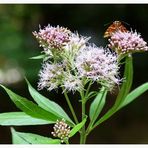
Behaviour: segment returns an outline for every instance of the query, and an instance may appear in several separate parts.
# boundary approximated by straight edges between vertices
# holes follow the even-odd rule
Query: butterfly
[[[107,29],[104,34],[104,38],[107,38],[112,36],[112,34],[119,30],[122,32],[127,32],[128,31],[124,25],[123,26],[122,22],[118,21],[114,21]]]

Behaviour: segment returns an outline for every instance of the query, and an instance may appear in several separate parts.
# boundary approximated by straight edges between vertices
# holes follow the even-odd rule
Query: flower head
[[[79,90],[83,89],[83,86],[81,81],[78,76],[75,76],[69,73],[65,73],[64,77],[65,77],[63,81],[63,86],[65,90],[63,91],[67,90],[68,91],[76,92],[74,91]]]
[[[82,36],[77,33],[72,33],[70,37],[69,43],[66,44],[65,49],[66,50],[70,52],[77,52],[81,49],[86,47],[86,44],[90,38],[91,37],[86,37]]]
[[[80,77],[84,77],[94,80],[92,81],[96,81],[108,87],[108,88],[112,88],[115,83],[118,84],[119,80],[117,77],[119,68],[117,63],[117,59],[116,55],[110,52],[109,49],[104,50],[102,47],[99,48],[95,46],[89,46],[82,50],[81,50],[76,58],[75,64],[78,70]]]
[[[57,120],[57,121],[53,128],[54,130],[55,131],[50,133],[55,137],[57,137],[61,139],[61,142],[64,142],[64,140],[68,140],[70,132],[70,126],[69,126],[66,124],[64,119],[63,119],[60,121]]]
[[[36,32],[37,31],[33,32],[33,34],[38,40],[40,44],[40,46],[44,48],[45,52],[49,50],[47,49],[61,49],[64,45],[65,47],[65,44],[69,42],[69,38],[71,33],[71,31],[66,28],[57,26],[58,27],[53,27],[49,25],[47,26],[43,29],[40,29],[38,33]]]
[[[77,33],[72,33],[71,31],[66,28],[57,26],[58,27],[53,27],[49,25],[45,27],[43,28],[45,29],[40,29],[39,32],[34,31],[33,34],[39,42],[40,46],[44,48],[44,52],[47,54],[53,54],[53,52],[56,52],[56,54],[60,51],[61,54],[61,51],[65,51],[74,52],[78,51],[80,48],[84,47],[86,43],[89,39],[89,38],[81,36]]]
[[[113,34],[109,40],[109,45],[108,45],[110,48],[115,50],[118,54],[122,54],[131,53],[143,51],[148,51],[148,47],[146,42],[142,39],[140,34],[135,31],[136,32],[130,31],[131,32],[127,31],[129,32],[123,32],[119,30],[120,31],[118,31],[114,33]]]
[[[40,79],[38,84],[38,88],[40,89],[47,88],[47,90],[51,91],[52,90],[58,88],[58,87],[60,83],[60,81],[62,77],[63,69],[63,65],[61,64],[50,64],[46,62],[47,63],[44,63],[42,67],[43,67],[39,74]]]

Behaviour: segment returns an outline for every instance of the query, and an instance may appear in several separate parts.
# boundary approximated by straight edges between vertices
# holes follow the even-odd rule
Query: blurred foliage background
[[[103,37],[104,32],[110,23],[116,20],[124,21],[129,24],[127,27],[140,32],[145,41],[148,41],[148,5],[120,4],[80,4],[82,5],[74,4],[10,4],[5,5],[0,3],[0,82],[6,85],[14,91],[23,96],[31,98],[28,93],[26,84],[23,78],[24,74],[36,89],[38,78],[38,72],[41,66],[41,60],[29,60],[30,57],[38,55],[42,49],[38,47],[38,43],[32,35],[32,31],[38,30],[39,24],[43,27],[49,24],[54,26],[58,25],[66,27],[73,31],[77,31],[84,36],[92,36],[90,42],[94,42],[96,45],[105,47],[107,42]],[[145,93],[134,102],[124,109],[115,114],[112,118],[103,123],[90,134],[87,143],[103,144],[120,143],[148,143],[148,112],[147,108],[148,102],[148,93]],[[143,83],[148,81],[148,52],[146,53],[134,54],[134,78],[133,89]],[[19,131],[37,133],[46,136],[51,136],[52,127],[48,125],[42,126],[31,126],[15,127],[15,129]],[[0,112],[18,111],[18,110],[3,90],[0,88]],[[45,90],[41,92],[41,93],[51,98],[55,101],[62,105],[67,112],[70,113],[64,98],[59,94],[62,92],[57,93],[53,92],[49,93]],[[6,127],[0,126],[0,144],[6,144],[11,143],[10,127]],[[80,104],[73,95],[71,95],[72,103],[80,119],[80,110],[79,108]],[[108,95],[107,105],[106,110],[113,104],[116,93]],[[78,143],[79,136],[75,136],[71,142],[74,143]],[[89,104],[87,108],[89,110]]]

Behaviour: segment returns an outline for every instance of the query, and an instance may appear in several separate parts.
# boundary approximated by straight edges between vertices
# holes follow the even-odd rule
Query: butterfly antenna
[[[122,21],[123,23],[129,26],[130,26],[130,24],[124,21]]]
[[[103,25],[106,26],[107,26],[113,22],[114,21],[111,21],[105,24]]]

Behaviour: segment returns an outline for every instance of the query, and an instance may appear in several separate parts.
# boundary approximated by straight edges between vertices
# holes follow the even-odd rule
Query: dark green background
[[[42,27],[50,24],[54,26],[58,25],[66,27],[73,31],[77,31],[84,36],[92,36],[90,42],[94,42],[98,46],[106,46],[107,41],[103,37],[104,31],[108,27],[104,25],[118,20],[128,23],[127,27],[140,32],[145,41],[148,41],[148,5],[119,4],[121,5],[113,4],[83,4],[79,5],[75,4],[34,4],[27,5],[19,4],[7,5],[1,4],[0,7],[0,69],[2,69],[4,64],[8,61],[13,61],[12,63],[8,63],[8,66],[15,63],[24,69],[25,74],[30,82],[36,87],[38,79],[38,72],[41,66],[41,60],[31,60],[28,58],[39,54],[42,49],[38,47],[38,43],[32,35],[32,31],[38,30],[39,23]],[[134,102],[114,115],[113,117],[102,124],[92,132],[88,138],[87,143],[103,144],[120,143],[148,143],[148,93],[145,93]],[[133,89],[145,82],[148,82],[148,52],[146,53],[134,54],[134,80]],[[47,126],[33,126],[15,127],[16,130],[20,131],[36,133],[46,136],[51,136],[50,131],[51,133],[52,127]],[[0,112],[16,111],[18,110],[8,97],[4,91],[0,88]],[[9,88],[21,95],[31,98],[28,93],[25,81],[23,81],[12,85],[8,85]],[[54,91],[50,93],[45,90],[42,93],[56,101],[63,106],[66,111],[69,112],[67,105],[64,99],[60,94],[61,90],[57,95]],[[0,143],[11,143],[10,127],[6,127],[0,126]],[[71,100],[80,120],[80,104],[75,97],[71,95]],[[113,104],[116,93],[108,95],[106,110]],[[74,143],[78,143],[79,136],[75,136],[71,142]],[[87,108],[89,110],[89,104]]]

